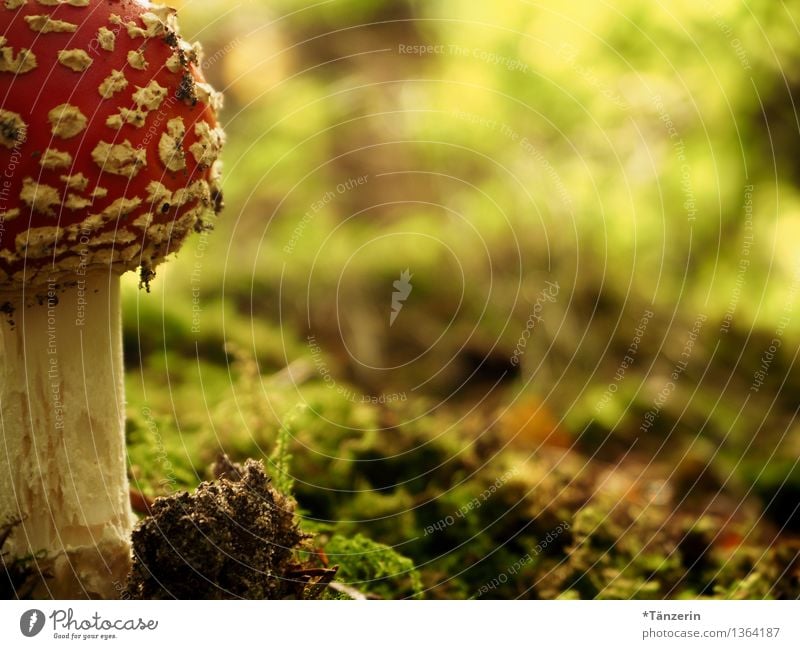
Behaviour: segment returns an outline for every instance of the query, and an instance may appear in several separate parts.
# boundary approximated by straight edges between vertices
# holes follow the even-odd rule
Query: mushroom
[[[122,343],[120,312],[120,274],[140,268],[142,286],[148,286],[158,264],[179,248],[189,233],[209,228],[221,206],[218,155],[225,137],[215,118],[222,99],[201,77],[201,48],[179,37],[174,9],[137,0],[4,0],[0,8],[0,306],[4,316],[0,325],[0,521],[23,519],[6,546],[12,556],[37,555],[41,570],[52,576],[41,583],[40,594],[62,597],[113,597],[122,589],[130,564],[131,513],[126,465]]]

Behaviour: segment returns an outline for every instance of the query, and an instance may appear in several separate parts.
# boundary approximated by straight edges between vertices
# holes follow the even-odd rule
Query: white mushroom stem
[[[27,306],[34,294],[9,301],[14,311],[2,316],[0,341],[0,521],[22,518],[3,550],[16,557],[40,553],[47,558],[37,564],[53,576],[42,583],[37,594],[64,597],[118,597],[129,567],[132,518],[127,476],[124,427],[125,415],[119,277],[106,273],[88,275],[72,288],[60,289],[54,282],[36,290],[40,302]]]

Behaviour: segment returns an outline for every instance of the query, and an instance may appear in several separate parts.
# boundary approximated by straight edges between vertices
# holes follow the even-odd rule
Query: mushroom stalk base
[[[52,283],[37,292],[38,303],[26,307],[23,298],[6,305],[0,328],[0,522],[22,519],[3,548],[6,559],[34,555],[40,578],[35,595],[61,598],[118,597],[129,569],[132,517],[127,479],[124,427],[125,417],[119,276],[106,274],[88,275],[78,285],[64,289]]]

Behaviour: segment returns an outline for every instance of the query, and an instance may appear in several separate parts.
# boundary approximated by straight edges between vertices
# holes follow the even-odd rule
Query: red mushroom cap
[[[166,255],[178,249],[190,231],[207,228],[222,202],[218,188],[218,156],[225,137],[215,118],[222,99],[201,77],[200,46],[189,44],[178,36],[174,9],[133,0],[2,0],[0,11],[0,291],[28,284],[37,285],[104,267],[119,273],[141,267],[145,282]]]

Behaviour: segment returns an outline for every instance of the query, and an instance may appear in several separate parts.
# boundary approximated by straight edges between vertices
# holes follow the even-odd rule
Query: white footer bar
[[[8,602],[0,604],[0,646],[19,647],[68,646],[148,647],[232,647],[239,641],[263,647],[323,647],[327,649],[391,648],[541,646],[578,647],[644,647],[651,646],[800,648],[800,601],[668,601],[581,602],[541,601],[305,602],[288,601],[276,602],[138,602],[118,602]]]

